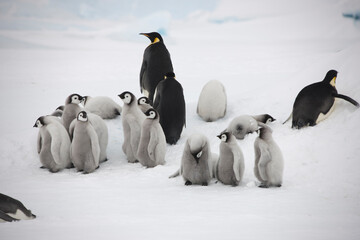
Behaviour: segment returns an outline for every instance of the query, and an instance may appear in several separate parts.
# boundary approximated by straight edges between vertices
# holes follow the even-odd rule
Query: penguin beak
[[[217,135],[218,138],[221,139],[221,135]]]
[[[36,122],[33,127],[36,128],[37,127],[36,124]]]
[[[143,35],[147,37],[148,37],[150,36],[145,33],[139,33],[139,35]]]

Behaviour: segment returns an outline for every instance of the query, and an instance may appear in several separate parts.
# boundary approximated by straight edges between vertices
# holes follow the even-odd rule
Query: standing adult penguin
[[[153,98],[155,89],[159,82],[163,79],[165,74],[169,72],[173,72],[173,68],[169,52],[164,44],[163,38],[159,33],[155,32],[149,33],[140,33],[140,35],[144,35],[150,39],[151,43],[144,51],[143,60],[140,73],[140,85],[141,93],[149,98],[151,105],[153,102]]]
[[[213,176],[215,163],[213,161],[214,159],[210,150],[209,140],[202,134],[193,134],[186,141],[181,161],[181,165],[179,170],[169,177],[172,178],[182,174],[185,184],[185,185],[200,184],[204,186],[207,186]]]
[[[267,188],[273,186],[277,187],[281,187],[282,183],[284,164],[283,156],[280,149],[272,137],[272,129],[265,124],[259,122],[260,129],[260,133],[258,139],[257,137],[254,143],[255,155],[254,173],[257,178],[261,183],[259,187]]]
[[[160,164],[165,164],[166,144],[166,140],[161,126],[159,122],[159,116],[155,109],[150,108],[145,114],[147,117],[143,122],[141,131],[141,135],[137,155],[139,161],[143,166],[150,167],[154,167]]]
[[[336,98],[340,98],[345,100],[351,103],[357,107],[359,107],[359,103],[351,98],[347,96],[338,93],[335,86],[338,71],[334,70],[329,70],[326,75],[323,81],[314,83],[305,87],[301,90],[297,96],[293,105],[292,118],[292,128],[296,128],[299,129],[306,126],[314,126],[329,116],[333,110],[335,105],[334,104]],[[285,121],[286,122],[289,120],[291,116]]]
[[[136,97],[130,92],[126,91],[117,96],[121,98],[124,103],[122,111],[122,121],[124,136],[124,142],[122,146],[122,151],[127,155],[128,162],[133,163],[138,161],[137,156],[137,152],[141,134],[141,128],[142,124],[145,119],[145,116],[138,106]]]
[[[1,220],[9,222],[21,220],[27,220],[36,218],[35,214],[30,213],[32,212],[24,206],[23,203],[18,200],[4,194],[0,193],[0,222],[2,221]]]
[[[63,124],[67,132],[69,132],[69,128],[71,123],[77,116],[81,109],[79,105],[83,100],[83,97],[78,94],[74,93],[75,94],[72,94],[66,98],[65,105],[63,110],[62,119]]]
[[[53,116],[42,116],[37,119],[34,127],[39,128],[39,131],[37,141],[37,150],[39,154],[41,165],[42,163],[42,168],[47,168],[51,172],[57,172],[62,169],[71,167],[70,152],[70,147],[71,143],[70,140],[69,135],[57,117]]]
[[[224,132],[217,136],[221,140],[220,147],[220,153],[219,160],[216,165],[215,175],[218,180],[224,184],[228,185],[237,186],[242,181],[245,166],[244,163],[244,159],[243,154],[241,150],[236,141],[236,138],[229,132]]]
[[[98,168],[99,164],[100,154],[100,147],[97,135],[93,126],[89,123],[87,113],[84,111],[82,111],[78,114],[74,128],[72,144],[71,145],[71,158],[74,165],[78,171],[84,171],[84,173],[90,173],[94,171]]]
[[[216,120],[225,116],[227,105],[227,99],[225,89],[222,83],[216,80],[212,80],[207,83],[203,88],[200,94],[197,107],[197,113],[204,121],[209,122],[216,121]]]
[[[155,91],[154,102],[153,106],[156,109],[160,116],[160,123],[164,131],[166,138],[167,143],[171,144],[176,144],[186,123],[186,115],[185,102],[184,98],[183,89],[180,83],[175,79],[175,74],[172,72],[170,72],[165,75],[165,79],[159,83]]]

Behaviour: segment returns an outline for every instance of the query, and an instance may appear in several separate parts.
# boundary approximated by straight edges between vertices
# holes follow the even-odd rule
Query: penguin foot
[[[269,187],[266,183],[262,183],[258,186],[261,188],[269,188]]]
[[[94,169],[99,169],[100,167],[100,165],[99,165]]]
[[[185,184],[187,186],[192,185],[192,182],[188,181],[186,181]]]
[[[206,182],[202,183],[202,186],[208,186],[208,184],[209,183]]]
[[[41,166],[40,169],[46,169],[46,167],[45,166]]]
[[[65,168],[68,169],[75,168],[74,164],[72,163],[67,167]]]
[[[275,187],[281,187],[282,185],[283,184],[279,184],[275,185]]]
[[[57,173],[59,170],[58,169],[54,170],[53,169],[49,169],[50,172],[53,173]]]

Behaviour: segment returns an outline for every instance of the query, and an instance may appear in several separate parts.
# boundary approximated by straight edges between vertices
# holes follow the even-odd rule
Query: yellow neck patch
[[[159,38],[155,38],[153,42],[151,43],[153,44],[159,42],[160,42]]]
[[[335,77],[330,81],[330,86],[331,84],[334,88],[336,84],[336,77]]]

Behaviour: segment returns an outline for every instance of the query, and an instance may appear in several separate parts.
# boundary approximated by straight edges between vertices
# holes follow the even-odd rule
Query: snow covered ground
[[[336,109],[330,117],[315,127],[294,131],[289,124],[280,124],[289,116],[295,96],[305,85],[322,80],[328,70],[338,69],[337,88],[339,92],[360,101],[360,32],[353,20],[341,17],[344,11],[359,10],[357,1],[270,1],[258,0],[237,2],[227,1],[218,2],[215,8],[201,11],[193,11],[185,17],[175,19],[170,12],[162,12],[136,21],[100,20],[76,21],[79,25],[94,26],[90,29],[12,29],[0,28],[0,192],[20,200],[38,216],[35,220],[0,224],[0,239],[199,239],[317,239],[360,239],[360,144],[360,111],[350,104],[341,100],[336,102]],[[39,158],[36,152],[36,138],[39,130],[31,127],[39,116],[48,114],[64,102],[66,97],[72,93],[94,96],[109,96],[122,105],[117,95],[127,89],[140,97],[139,75],[143,51],[150,41],[137,33],[161,29],[164,33],[164,41],[171,54],[177,79],[183,85],[187,106],[187,125],[177,146],[167,146],[166,165],[147,170],[139,164],[129,164],[121,148],[123,141],[121,118],[106,121],[110,131],[108,159],[95,173],[84,175],[72,169],[53,174],[40,168]],[[183,178],[167,179],[178,168],[186,138],[197,131],[209,137],[212,151],[218,153],[220,140],[216,137],[234,117],[243,114],[270,113],[277,121],[270,124],[274,131],[273,136],[283,152],[285,162],[284,181],[282,188],[261,189],[256,186],[257,181],[253,173],[254,160],[253,143],[257,136],[253,134],[238,142],[245,156],[245,173],[243,182],[237,187],[226,186],[213,180],[209,186],[184,186]],[[204,123],[196,113],[197,100],[203,85],[211,79],[217,79],[225,85],[228,97],[228,110],[225,118],[213,123]],[[39,19],[53,26],[58,24],[57,19]],[[0,10],[1,19],[11,19],[17,14],[9,16]],[[68,20],[61,23],[74,24]]]

